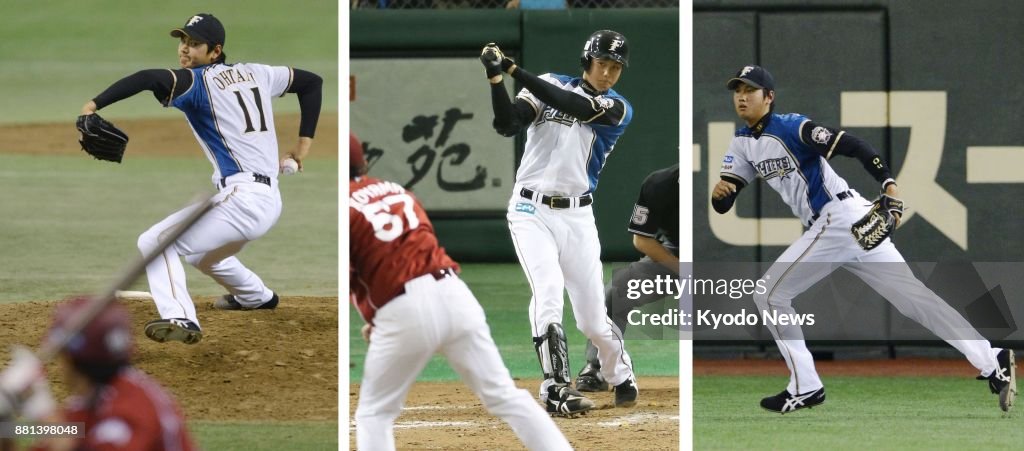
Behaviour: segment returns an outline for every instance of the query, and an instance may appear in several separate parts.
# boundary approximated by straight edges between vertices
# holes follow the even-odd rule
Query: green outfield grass
[[[89,293],[104,288],[127,263],[138,256],[136,245],[138,235],[185,204],[197,192],[213,193],[209,164],[197,151],[195,158],[127,158],[122,165],[98,162],[85,156],[0,155],[0,190],[5,197],[0,242],[4,257],[0,261],[0,302],[57,299],[76,293]],[[310,159],[303,174],[280,178],[284,209],[278,224],[265,236],[246,247],[238,257],[276,291],[289,295],[337,296],[337,240],[337,159]],[[186,264],[189,287],[192,295],[218,295],[224,290],[211,280]],[[144,279],[135,285],[138,290],[149,291]]]
[[[230,451],[275,451],[279,450],[314,451],[333,451],[338,449],[338,431],[336,422],[290,422],[268,423],[220,422],[197,421],[189,423],[193,434],[204,449]]]
[[[484,308],[492,335],[506,364],[514,377],[531,378],[540,377],[536,353],[533,347],[527,313],[530,291],[519,264],[463,264],[461,277],[470,287]],[[679,375],[678,339],[655,340],[643,338],[642,334],[626,329],[627,347],[638,375],[659,376]],[[363,323],[357,311],[350,307],[349,337],[350,343],[350,361],[356,365],[350,368],[350,380],[356,382],[360,381],[367,347],[360,335],[360,329]],[[577,328],[567,299],[564,325],[568,339],[571,365],[574,375],[583,364],[586,339]],[[458,378],[443,357],[435,356],[417,380],[454,380]],[[606,265],[605,280],[609,280],[611,265]]]
[[[177,40],[168,35],[171,29],[182,25],[193,13],[210,12],[222,20],[226,30],[225,51],[230,62],[251,62],[298,67],[318,73],[324,78],[324,111],[337,111],[338,2],[307,0],[285,2],[270,0],[224,0],[213,3],[195,0],[168,2],[113,0],[82,1],[61,0],[42,2],[31,0],[5,0],[4,39],[0,40],[0,80],[4,87],[4,100],[0,105],[0,122],[13,123],[73,121],[83,104],[118,79],[141,69],[156,68],[177,68]],[[137,95],[103,111],[110,119],[170,116],[181,113],[160,109],[151,95]],[[297,101],[275,104],[278,113],[299,111]]]
[[[1024,440],[1024,424],[1020,410],[1006,416],[998,409],[996,396],[989,393],[986,383],[965,378],[938,377],[831,377],[826,380],[827,402],[821,406],[784,415],[769,412],[758,407],[761,397],[777,394],[786,385],[786,379],[778,377],[694,377],[693,437],[695,449],[828,449],[1020,449]]]

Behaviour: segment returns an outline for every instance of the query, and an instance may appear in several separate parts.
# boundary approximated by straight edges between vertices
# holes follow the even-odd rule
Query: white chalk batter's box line
[[[611,428],[627,425],[645,424],[655,422],[669,422],[678,423],[679,415],[667,415],[655,413],[635,413],[621,417],[595,423],[596,426]],[[480,426],[492,423],[487,421],[473,421],[469,422],[461,421],[400,421],[395,423],[394,429],[438,428]],[[453,409],[468,409],[472,406],[415,406],[406,408],[402,410],[430,410]],[[350,430],[355,431],[355,420],[350,420]]]
[[[461,410],[473,408],[482,408],[482,406],[465,406],[467,405],[452,406],[422,405],[424,406],[419,406],[403,407],[402,411],[403,410],[408,411],[416,411],[439,410],[446,410],[450,409],[455,410]]]

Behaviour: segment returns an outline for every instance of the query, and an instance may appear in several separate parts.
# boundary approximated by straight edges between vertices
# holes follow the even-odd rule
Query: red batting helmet
[[[354,134],[350,133],[350,179],[358,177],[367,173],[368,169],[368,164],[364,156],[363,148],[361,142]]]
[[[127,364],[131,357],[134,345],[131,330],[131,319],[126,309],[115,302],[107,306],[80,331],[70,338],[62,350],[75,362],[87,364]],[[53,323],[49,334],[51,339],[58,334],[63,334],[71,319],[79,315],[89,303],[89,299],[85,297],[78,297],[61,304],[55,309]]]

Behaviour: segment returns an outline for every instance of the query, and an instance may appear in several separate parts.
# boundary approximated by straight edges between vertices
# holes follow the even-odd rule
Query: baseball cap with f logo
[[[171,30],[170,35],[175,38],[188,37],[199,41],[206,42],[211,48],[218,44],[222,46],[225,44],[225,29],[219,20],[211,14],[205,13],[202,13],[191,16],[183,27]]]
[[[727,86],[728,90],[734,90],[741,82],[759,89],[765,89],[772,91],[775,89],[773,77],[769,72],[760,66],[752,65],[748,65],[739,70],[734,77],[728,81]]]

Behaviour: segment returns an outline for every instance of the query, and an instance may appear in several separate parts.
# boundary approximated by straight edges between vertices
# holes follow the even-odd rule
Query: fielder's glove
[[[864,249],[868,251],[872,250],[878,246],[891,235],[898,224],[904,210],[904,204],[902,200],[887,195],[883,193],[873,203],[871,210],[862,218],[852,225],[851,231],[858,244]]]
[[[79,141],[84,151],[97,159],[121,163],[129,137],[114,125],[97,114],[82,115],[77,118],[76,127],[82,136]]]

